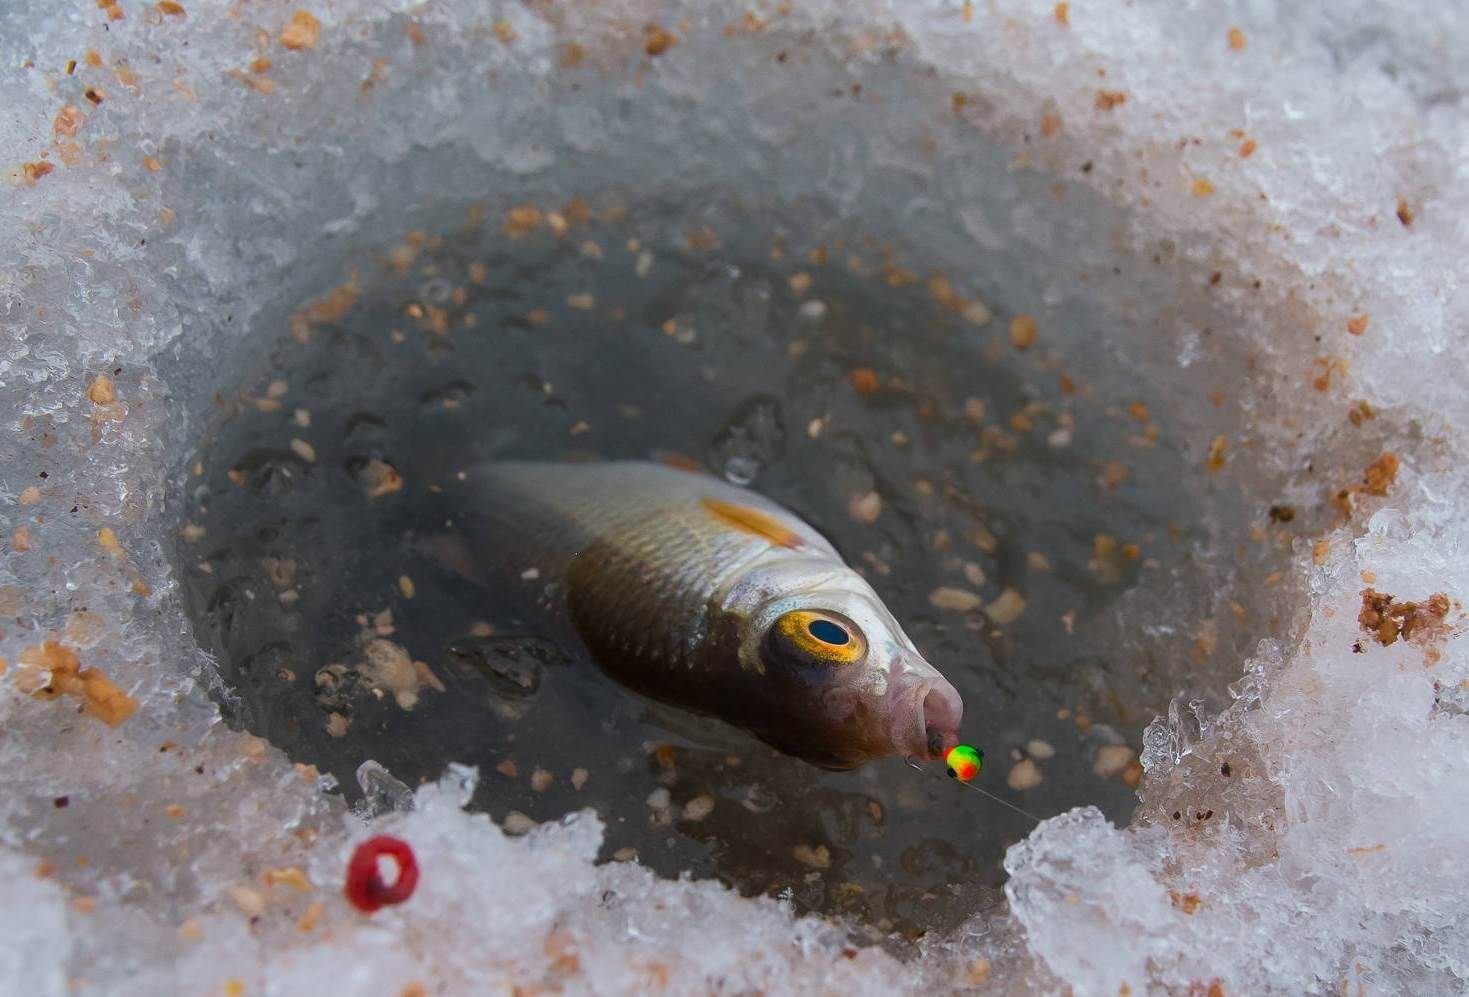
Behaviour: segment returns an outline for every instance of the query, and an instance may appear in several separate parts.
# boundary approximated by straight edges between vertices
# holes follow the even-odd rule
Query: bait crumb
[[[93,404],[101,406],[113,404],[118,399],[113,382],[104,375],[99,374],[91,383],[87,392],[88,397]]]
[[[65,695],[83,700],[83,712],[114,728],[128,719],[137,710],[137,702],[124,692],[97,668],[82,668],[74,651],[54,639],[23,649],[19,655],[16,682],[21,691],[37,698],[49,700]]]
[[[293,51],[310,50],[317,44],[321,27],[319,20],[308,11],[298,9],[281,33],[280,41],[283,46]]]
[[[986,614],[994,624],[1005,625],[1013,622],[1021,616],[1026,608],[1026,601],[1020,593],[1012,588],[1005,588],[997,599],[990,603],[985,610]]]
[[[1122,91],[1099,90],[1096,93],[1095,104],[1096,110],[1110,111],[1126,102],[1127,94]]]
[[[831,861],[830,850],[824,845],[812,846],[801,844],[795,846],[792,850],[793,857],[802,864],[815,869],[826,869],[830,867]]]
[[[1411,227],[1415,220],[1415,214],[1414,210],[1407,200],[1402,197],[1398,197],[1396,204],[1396,216],[1402,225],[1406,228]]]
[[[518,767],[514,761],[510,759],[505,759],[496,765],[496,771],[505,776],[512,779],[518,777]]]
[[[542,220],[542,211],[534,205],[527,204],[514,207],[507,212],[503,227],[504,233],[512,239],[517,239],[528,235],[538,228]]]
[[[712,813],[716,804],[715,797],[708,795],[702,795],[689,800],[683,807],[681,816],[683,820],[693,822],[702,821]]]
[[[1443,623],[1450,610],[1450,600],[1442,593],[1432,594],[1424,603],[1396,601],[1392,595],[1378,592],[1370,587],[1362,591],[1362,607],[1357,618],[1361,628],[1383,646],[1390,646],[1400,638],[1411,641],[1416,637],[1424,641],[1440,635],[1445,631]]]
[[[1121,778],[1129,767],[1137,758],[1132,748],[1126,745],[1103,745],[1097,749],[1093,767],[1094,774],[1104,779]]]
[[[863,395],[871,394],[877,391],[879,387],[879,380],[877,374],[870,368],[855,368],[849,372],[849,378],[854,390]]]
[[[314,447],[308,442],[298,438],[293,438],[290,442],[290,449],[303,460],[309,463],[314,463],[316,460],[316,453]]]
[[[311,933],[315,928],[326,910],[321,902],[312,902],[306,909],[296,923],[296,930],[302,933]]]
[[[19,496],[19,505],[26,506],[37,504],[41,501],[41,493],[38,487],[34,486],[29,486],[22,491]]]
[[[375,457],[369,459],[355,471],[355,477],[365,489],[369,498],[373,499],[400,491],[403,487],[403,478],[396,468],[384,461]]]
[[[983,601],[979,595],[969,590],[951,587],[940,587],[933,590],[928,597],[931,605],[940,610],[959,612],[971,612],[981,607]]]
[[[1227,39],[1229,48],[1234,51],[1243,51],[1247,46],[1246,36],[1240,28],[1236,27],[1232,27],[1228,29]]]
[[[792,275],[788,280],[788,284],[793,293],[800,295],[804,295],[811,287],[814,279],[807,273],[803,271]]]
[[[1032,739],[1027,742],[1026,749],[1028,754],[1034,758],[1040,760],[1047,760],[1055,756],[1055,749],[1049,742],[1038,739]]]
[[[1226,463],[1226,455],[1228,444],[1227,438],[1221,435],[1216,437],[1211,441],[1206,462],[1206,467],[1210,473],[1214,473],[1222,469]]]
[[[520,811],[510,811],[503,820],[502,826],[505,833],[514,836],[520,836],[528,833],[538,826],[536,821]]]
[[[1367,329],[1369,325],[1370,317],[1367,313],[1363,313],[1352,316],[1348,319],[1346,325],[1347,331],[1353,335],[1362,335]]]
[[[251,887],[242,885],[237,885],[227,890],[231,899],[240,912],[251,918],[259,916],[265,910],[265,900],[262,894]]]
[[[1181,910],[1187,915],[1193,915],[1201,904],[1201,899],[1195,891],[1187,894],[1182,894],[1175,890],[1169,890],[1172,906]]]
[[[328,715],[325,725],[325,729],[329,736],[336,738],[343,737],[347,733],[349,722],[345,716],[337,712],[333,712]]]
[[[679,42],[677,37],[656,24],[647,25],[644,47],[645,53],[650,57],[656,57],[663,54]]]
[[[883,507],[882,497],[875,491],[871,491],[855,496],[849,501],[848,510],[850,517],[855,521],[866,524],[874,523],[880,517]]]
[[[1332,502],[1345,517],[1350,518],[1354,510],[1352,497],[1356,494],[1362,494],[1384,498],[1395,481],[1400,464],[1398,458],[1391,451],[1383,454],[1364,470],[1362,484],[1349,486],[1341,489],[1333,496]]]
[[[636,848],[629,847],[625,847],[619,849],[613,853],[612,857],[614,861],[623,862],[633,861],[637,858],[638,852]]]
[[[532,789],[538,793],[542,793],[549,789],[554,781],[554,776],[550,771],[540,768],[533,770],[530,781]]]
[[[1007,776],[1007,783],[1013,790],[1022,791],[1030,789],[1041,784],[1044,777],[1040,768],[1033,759],[1024,758],[1012,766]]]
[[[584,787],[589,778],[589,773],[587,769],[579,767],[571,772],[570,782],[575,791],[579,791]]]
[[[400,575],[397,581],[399,591],[405,599],[410,599],[414,598],[416,590],[415,586],[411,578],[406,575]]]
[[[1037,324],[1034,318],[1028,315],[1022,314],[1014,317],[1010,323],[1009,335],[1012,346],[1016,349],[1022,351],[1027,350],[1034,344],[1038,333]]]
[[[992,967],[991,961],[986,958],[979,958],[969,965],[966,975],[967,983],[971,986],[978,986],[984,983],[990,975]],[[1058,9],[1068,6],[1063,3],[1057,5]]]
[[[288,886],[300,892],[310,892],[313,887],[307,875],[298,867],[292,866],[277,868],[267,868],[262,875],[262,879],[267,887],[282,885]]]

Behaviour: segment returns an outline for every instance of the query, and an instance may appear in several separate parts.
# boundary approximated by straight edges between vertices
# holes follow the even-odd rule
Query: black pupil
[[[808,623],[808,630],[812,636],[824,643],[835,646],[841,646],[850,642],[850,636],[842,626],[831,621],[818,619]]]

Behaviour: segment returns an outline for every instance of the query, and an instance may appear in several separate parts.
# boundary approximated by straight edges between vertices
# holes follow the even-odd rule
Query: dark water
[[[187,518],[206,532],[181,544],[185,590],[200,643],[218,657],[228,718],[336,777],[356,797],[358,765],[372,758],[409,785],[437,777],[449,760],[481,767],[477,804],[499,819],[516,810],[538,821],[593,806],[609,824],[605,855],[628,853],[668,875],[716,876],[749,892],[786,893],[802,909],[849,914],[872,930],[911,933],[947,925],[994,901],[1004,849],[1029,831],[1031,821],[933,774],[923,775],[895,760],[836,775],[781,756],[737,731],[657,706],[625,692],[556,645],[497,588],[468,581],[415,539],[451,530],[458,511],[435,487],[472,462],[493,457],[562,459],[683,454],[784,502],[825,533],[874,585],[926,655],[966,698],[965,739],[987,751],[986,787],[1040,817],[1089,802],[1121,822],[1135,803],[1128,784],[1094,772],[1095,749],[1123,732],[1134,739],[1158,703],[1126,701],[1113,677],[1133,667],[1100,634],[1119,597],[1146,571],[1169,570],[1184,558],[1182,464],[1166,437],[1149,446],[1147,414],[1090,393],[1079,377],[1087,361],[1012,346],[1009,314],[976,325],[918,259],[897,260],[858,236],[805,245],[755,224],[713,240],[676,225],[576,217],[567,232],[508,237],[495,219],[475,230],[418,238],[358,262],[357,303],[339,316],[321,308],[304,344],[282,327],[263,367],[248,367],[202,450]],[[427,666],[444,691],[410,674],[411,710],[361,668],[370,630]],[[1002,618],[934,607],[929,594],[942,585],[974,592]],[[1020,792],[1006,785],[1012,765],[1033,753],[1042,781]],[[492,578],[495,550],[473,552]]]

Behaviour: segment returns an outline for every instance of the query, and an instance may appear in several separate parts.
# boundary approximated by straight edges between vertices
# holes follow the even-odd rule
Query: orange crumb
[[[508,45],[514,42],[517,35],[512,25],[506,20],[500,19],[495,22],[492,29],[500,42],[504,44]]]
[[[12,534],[10,545],[13,553],[24,553],[32,550],[32,541],[28,526],[22,525],[16,527]]]
[[[1324,564],[1329,554],[1330,548],[1330,541],[1323,539],[1314,542],[1312,550],[1313,562],[1317,565]]]
[[[23,163],[21,167],[21,175],[24,183],[28,185],[34,184],[37,180],[52,173],[56,167],[50,163],[43,160]]]
[[[1215,191],[1215,187],[1209,180],[1201,178],[1197,178],[1192,181],[1191,188],[1191,193],[1195,196],[1202,197],[1212,195]]]
[[[157,5],[157,9],[163,14],[171,16],[180,17],[186,16],[186,12],[184,6],[174,0],[161,0]]]
[[[860,394],[871,394],[877,391],[879,387],[879,378],[874,370],[865,367],[852,369],[849,373],[849,378],[854,389]]]
[[[20,653],[17,685],[21,691],[41,699],[54,699],[62,695],[74,696],[84,701],[83,712],[113,726],[120,724],[134,713],[138,704],[96,668],[81,668],[76,653],[58,641],[48,639],[41,644],[26,648]]]
[[[1247,139],[1241,145],[1239,149],[1239,154],[1241,158],[1249,158],[1257,150],[1257,144],[1255,140],[1251,139]]]
[[[1362,335],[1368,328],[1370,317],[1367,313],[1360,313],[1349,318],[1346,324],[1347,330],[1351,335]]]
[[[1217,472],[1225,466],[1228,442],[1225,436],[1219,435],[1212,440],[1209,448],[1206,466],[1210,473]]]
[[[1231,27],[1228,31],[1227,37],[1229,48],[1235,51],[1241,51],[1245,49],[1247,44],[1246,37],[1242,30],[1237,27]]]
[[[651,57],[656,57],[664,53],[678,42],[678,38],[658,25],[651,24],[647,26],[644,47],[645,53]]]
[[[1197,892],[1191,892],[1187,894],[1182,894],[1174,890],[1169,890],[1170,898],[1173,906],[1181,910],[1188,915],[1193,915],[1201,905],[1202,901]]]
[[[1043,137],[1047,138],[1051,138],[1060,133],[1062,129],[1062,120],[1059,114],[1053,113],[1047,113],[1042,116],[1041,123],[1041,132]]]
[[[52,127],[54,137],[58,139],[74,137],[85,118],[79,109],[72,105],[65,105],[57,114]]]
[[[1065,2],[1058,2],[1053,9],[1053,18],[1060,26],[1069,26],[1069,3]]]
[[[543,217],[540,209],[533,205],[525,204],[513,208],[507,212],[503,229],[506,235],[512,238],[519,238],[529,234],[539,227]]]
[[[1037,335],[1037,325],[1035,320],[1031,315],[1022,314],[1014,317],[1010,323],[1009,334],[1012,346],[1019,350],[1027,350],[1035,342]]]
[[[1415,213],[1413,209],[1406,199],[1398,196],[1396,206],[1396,216],[1400,222],[1405,227],[1411,227],[1415,219]]]
[[[309,12],[303,9],[297,9],[281,33],[280,42],[285,48],[296,51],[313,49],[317,43],[321,28],[319,20]]]
[[[1383,454],[1367,468],[1364,474],[1364,490],[1366,494],[1382,497],[1387,495],[1389,487],[1394,483],[1399,466],[1399,459],[1393,454],[1389,452]]]
[[[1122,91],[1099,90],[1096,94],[1095,103],[1096,110],[1109,111],[1126,102],[1127,94]]]
[[[113,557],[120,557],[124,554],[121,545],[114,531],[108,527],[102,527],[97,534],[98,543]]]
[[[286,885],[300,892],[309,892],[313,887],[308,877],[299,867],[291,866],[280,868],[269,868],[264,871],[262,878],[266,886]]]
[[[578,66],[584,61],[586,52],[583,46],[574,41],[568,43],[563,47],[559,65],[563,68],[574,68]]]
[[[1150,412],[1148,406],[1144,403],[1140,401],[1135,401],[1128,404],[1128,413],[1134,420],[1143,423],[1147,423],[1150,418]]]
[[[324,905],[319,902],[312,902],[306,909],[296,923],[295,929],[303,933],[308,933],[314,930],[325,911]]]
[[[161,162],[156,156],[148,155],[143,158],[142,164],[147,171],[152,172],[158,172],[162,170],[163,166]]]

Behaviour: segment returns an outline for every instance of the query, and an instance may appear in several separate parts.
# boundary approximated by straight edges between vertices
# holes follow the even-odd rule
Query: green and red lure
[[[970,789],[980,793],[1003,806],[1037,823],[1042,819],[1029,812],[975,784],[973,780],[977,778],[983,769],[984,755],[983,751],[964,744],[959,744],[948,750],[944,757],[947,775]],[[923,768],[911,757],[904,760],[908,766],[919,771],[931,771]]]
[[[947,775],[967,784],[978,775],[983,767],[984,755],[983,751],[964,744],[959,744],[952,748],[945,757]]]

